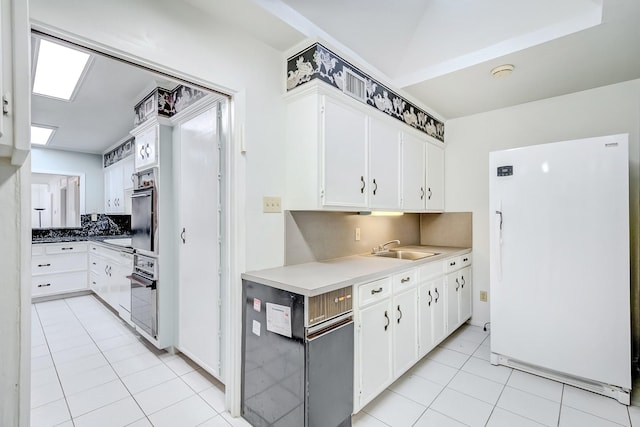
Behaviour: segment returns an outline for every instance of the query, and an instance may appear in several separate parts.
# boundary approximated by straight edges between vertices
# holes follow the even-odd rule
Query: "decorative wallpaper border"
[[[316,78],[342,91],[344,89],[346,69],[365,80],[365,103],[406,124],[444,142],[444,123],[438,120],[431,115],[372,78],[319,43],[315,43],[308,48],[287,59],[287,92]]]
[[[118,146],[103,155],[103,162],[104,168],[116,163],[121,160],[133,154],[135,139],[136,138],[132,137],[127,140]]]
[[[151,118],[159,116],[170,117],[182,111],[205,96],[206,92],[187,86],[179,85],[171,91],[161,87],[156,88],[134,107],[134,128]]]

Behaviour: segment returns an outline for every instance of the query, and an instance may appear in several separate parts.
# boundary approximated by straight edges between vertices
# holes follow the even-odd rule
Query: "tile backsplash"
[[[463,247],[468,248],[472,247],[472,212],[447,212],[445,213],[433,213],[421,214],[420,241],[420,245]]]
[[[396,239],[400,240],[402,246],[420,244],[420,214],[408,214],[392,217],[378,217],[363,215],[356,213],[309,211],[286,211],[285,216],[285,265],[290,265],[358,254],[370,253],[373,247],[390,240]],[[355,228],[360,228],[360,241],[355,240]]]

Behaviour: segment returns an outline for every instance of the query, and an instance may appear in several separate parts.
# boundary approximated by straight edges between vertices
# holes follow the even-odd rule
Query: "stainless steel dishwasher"
[[[242,384],[242,416],[254,426],[307,427],[350,427],[353,408],[353,378],[354,336],[352,310],[351,286],[316,296],[308,297],[249,281],[243,280],[244,314],[243,319]]]

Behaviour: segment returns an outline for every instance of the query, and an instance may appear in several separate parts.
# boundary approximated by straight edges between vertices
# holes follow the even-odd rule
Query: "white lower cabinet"
[[[466,254],[443,260],[428,262],[417,268],[408,269],[397,274],[357,286],[354,316],[356,325],[354,403],[355,414],[466,321],[471,317],[471,254]]]
[[[87,290],[87,244],[83,242],[71,242],[67,243],[38,244],[33,246],[32,253],[32,297]]]
[[[116,249],[112,249],[99,244],[90,244],[89,267],[89,287],[104,301],[117,311],[124,320],[130,323],[130,282],[127,276],[129,276],[133,270],[133,255]]]

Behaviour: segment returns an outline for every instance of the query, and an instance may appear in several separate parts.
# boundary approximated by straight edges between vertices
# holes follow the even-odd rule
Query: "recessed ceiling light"
[[[40,145],[46,145],[51,139],[55,130],[54,128],[45,127],[41,126],[31,125],[31,144]]]
[[[496,78],[500,78],[508,76],[512,74],[514,70],[515,66],[508,64],[504,64],[506,65],[501,65],[494,68],[491,71],[492,76]]]
[[[35,75],[33,86],[33,93],[48,96],[70,101],[84,73],[90,58],[89,54],[61,45],[44,40],[40,40],[37,59]]]

